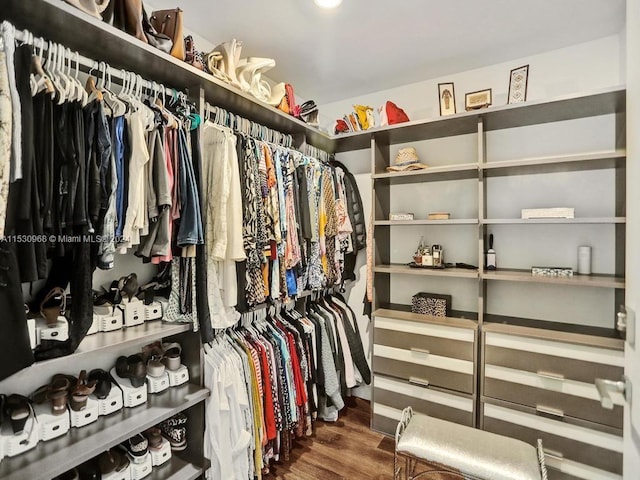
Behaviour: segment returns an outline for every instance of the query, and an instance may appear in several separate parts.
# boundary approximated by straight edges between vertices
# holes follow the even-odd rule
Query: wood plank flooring
[[[316,422],[314,436],[296,440],[289,461],[272,464],[270,474],[266,476],[265,480],[388,480],[393,480],[393,461],[394,443],[393,439],[372,431],[369,427],[370,417],[370,403],[361,399],[349,398],[346,406],[340,413],[339,420],[334,423]],[[446,475],[426,477],[435,480],[449,480],[455,477]]]

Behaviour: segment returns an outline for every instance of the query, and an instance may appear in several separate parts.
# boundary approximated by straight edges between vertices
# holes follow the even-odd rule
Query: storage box
[[[70,416],[67,408],[61,415],[53,415],[51,412],[51,406],[49,402],[46,403],[33,405],[36,416],[39,429],[39,435],[41,440],[46,441],[59,437],[67,433],[70,428]]]
[[[123,397],[123,403],[125,407],[131,408],[146,403],[147,399],[147,388],[145,384],[137,388],[133,387],[129,379],[124,379],[118,376],[115,367],[110,370],[112,376],[122,391]]]
[[[574,218],[574,208],[562,207],[558,207],[554,208],[525,209],[521,209],[521,219],[534,219],[557,218]]]
[[[7,457],[13,457],[23,453],[35,447],[39,441],[39,428],[36,420],[33,415],[27,420],[23,433],[19,435],[14,435],[14,434],[9,421],[6,421],[2,427],[0,437],[0,441],[3,445],[4,455]]]
[[[165,373],[158,377],[154,377],[147,374],[147,385],[148,393],[158,393],[168,389],[170,385],[169,375],[166,370]]]
[[[547,267],[534,266],[532,269],[532,276],[559,277],[573,277],[573,272],[572,268],[564,267]]]
[[[130,465],[131,473],[131,480],[139,480],[151,474],[152,470],[152,461],[151,454],[147,453],[141,463],[135,463],[132,461]]]
[[[149,321],[161,319],[163,315],[163,311],[161,303],[157,301],[155,301],[148,305],[144,305],[144,315],[145,321]]]
[[[123,328],[123,318],[122,311],[116,307],[111,314],[99,315],[95,316],[98,326],[99,331],[104,332],[114,331]]]
[[[99,405],[97,400],[89,396],[87,400],[87,404],[85,408],[79,411],[75,411],[70,408],[71,426],[73,427],[77,427],[77,428],[85,426],[97,421],[99,414]]]
[[[389,216],[389,220],[392,221],[410,221],[414,220],[414,214],[412,213],[390,213]]]
[[[185,365],[181,365],[179,369],[175,370],[167,370],[169,377],[169,383],[171,387],[179,386],[189,381],[189,373],[187,368]]]
[[[172,455],[171,447],[170,443],[167,439],[163,438],[161,447],[156,450],[150,449],[150,452],[152,460],[152,465],[155,467],[163,464],[170,460]]]
[[[37,344],[40,344],[42,340],[67,341],[69,337],[68,334],[68,322],[65,317],[59,316],[56,326],[51,327],[47,325],[46,319],[42,318],[35,318],[36,326],[36,340]]]
[[[129,301],[125,303],[120,303],[120,308],[122,309],[124,320],[124,327],[130,327],[140,325],[144,323],[145,319],[145,305],[138,298],[134,298]]]
[[[104,416],[113,413],[122,409],[124,405],[124,402],[122,390],[115,384],[113,384],[109,394],[105,399],[97,399],[99,406],[99,415]]]

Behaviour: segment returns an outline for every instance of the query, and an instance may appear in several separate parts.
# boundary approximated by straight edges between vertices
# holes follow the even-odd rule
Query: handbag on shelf
[[[189,35],[184,39],[185,53],[185,62],[202,71],[206,71],[205,65],[202,53],[195,48],[193,37]]]
[[[300,117],[300,108],[295,102],[295,98],[294,91],[292,85],[287,83],[285,86],[285,94],[277,108],[288,114],[298,118]]]
[[[145,43],[149,43],[145,34],[143,27],[143,15],[144,9],[142,0],[110,0],[108,7],[101,13],[103,21],[137,38]]]
[[[157,31],[157,30],[149,20],[145,11],[143,9],[143,30],[149,44],[154,47],[166,53],[171,53],[174,44],[171,38],[164,34]]]
[[[165,35],[170,38],[173,43],[170,54],[174,57],[184,61],[185,57],[184,31],[183,26],[183,11],[179,8],[155,11],[151,15],[151,23],[158,32]]]
[[[451,295],[442,295],[423,292],[419,292],[412,297],[412,313],[441,317],[446,317],[451,316]]]

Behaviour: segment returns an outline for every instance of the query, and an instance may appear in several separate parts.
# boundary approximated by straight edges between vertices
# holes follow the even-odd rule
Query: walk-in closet
[[[0,480],[427,480],[634,480],[640,476],[640,327],[635,327],[640,305],[640,65],[640,4],[634,0],[392,2],[359,0],[189,1],[171,0],[1,0],[0,13]]]

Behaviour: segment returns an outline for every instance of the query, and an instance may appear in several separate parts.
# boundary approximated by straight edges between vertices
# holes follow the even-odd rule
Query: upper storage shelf
[[[62,44],[94,59],[104,61],[114,68],[121,68],[138,73],[144,77],[178,89],[203,87],[207,101],[256,122],[285,133],[305,135],[308,143],[327,151],[332,151],[334,142],[331,137],[295,118],[256,99],[250,95],[230,86],[199,70],[99,20],[60,0],[2,0],[0,11],[0,20],[9,20],[19,29],[28,29],[36,35]]]
[[[499,106],[447,116],[415,121],[338,136],[336,148],[337,152],[370,148],[371,137],[375,135],[376,140],[383,143],[397,144],[443,137],[476,133],[478,120],[482,118],[484,123],[483,129],[487,131],[589,117],[615,113],[621,113],[626,111],[625,87],[621,86],[559,97],[548,100],[528,101],[523,103]]]

